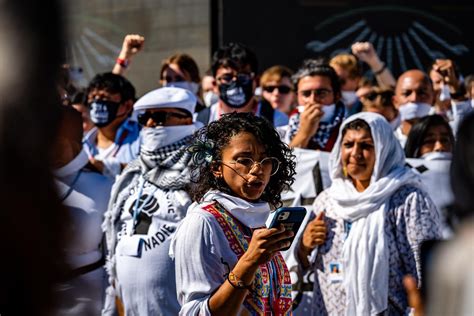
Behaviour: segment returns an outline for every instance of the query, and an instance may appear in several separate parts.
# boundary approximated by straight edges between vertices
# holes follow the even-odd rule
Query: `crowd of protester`
[[[368,42],[353,43],[352,53],[305,60],[295,71],[281,64],[262,71],[255,53],[242,43],[229,43],[213,53],[211,67],[202,78],[195,60],[186,53],[177,53],[164,60],[154,89],[137,99],[134,86],[126,77],[128,69],[146,46],[144,37],[135,34],[125,36],[121,51],[111,72],[97,74],[86,87],[73,87],[67,79],[57,85],[64,104],[51,163],[60,200],[69,211],[73,227],[66,251],[70,274],[55,289],[60,300],[55,309],[57,315],[208,315],[215,314],[288,315],[292,313],[292,280],[280,250],[287,248],[293,233],[283,227],[267,228],[265,223],[271,212],[282,205],[281,195],[295,180],[295,148],[329,152],[329,174],[332,184],[315,198],[308,222],[292,250],[300,273],[313,272],[315,277],[311,315],[404,315],[413,311],[402,279],[409,274],[416,287],[408,287],[410,294],[422,285],[420,247],[424,241],[441,239],[442,222],[440,212],[424,189],[418,174],[406,165],[405,158],[433,160],[452,160],[454,154],[472,156],[472,150],[456,150],[459,125],[468,133],[465,121],[473,122],[473,76],[464,77],[451,59],[434,60],[428,69],[410,69],[396,78]],[[363,63],[367,64],[372,75],[366,79],[360,70]],[[468,216],[461,216],[456,222],[466,230]],[[472,213],[472,207],[461,201],[464,215]],[[472,131],[468,142],[464,139],[464,146],[472,146]]]

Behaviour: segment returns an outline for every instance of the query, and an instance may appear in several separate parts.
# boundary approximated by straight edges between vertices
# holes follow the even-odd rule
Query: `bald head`
[[[409,102],[422,103],[426,103],[432,105],[434,101],[434,93],[431,82],[427,74],[420,70],[415,69],[413,70],[409,70],[403,73],[398,79],[395,91],[394,102],[395,106],[398,108],[402,105]]]

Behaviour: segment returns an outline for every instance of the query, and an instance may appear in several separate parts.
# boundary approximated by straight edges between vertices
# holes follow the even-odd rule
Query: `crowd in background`
[[[156,89],[138,97],[132,83],[127,78],[127,70],[146,47],[145,39],[139,35],[127,35],[111,72],[97,74],[86,87],[78,87],[69,79],[69,67],[64,64],[58,90],[62,103],[60,125],[55,136],[51,164],[60,201],[69,210],[71,221],[66,257],[70,272],[56,287],[58,301],[54,311],[59,315],[157,315],[263,314],[286,315],[292,313],[291,281],[288,268],[280,251],[287,248],[292,233],[282,227],[266,228],[265,223],[270,213],[281,205],[281,193],[294,182],[296,160],[291,150],[298,148],[330,152],[329,169],[332,185],[318,196],[291,253],[300,273],[315,272],[311,314],[317,315],[403,315],[411,312],[403,278],[411,274],[416,287],[422,285],[420,247],[424,241],[440,239],[445,220],[420,182],[418,175],[405,165],[405,157],[432,160],[452,160],[454,153],[472,158],[472,149],[459,148],[458,139],[463,139],[463,147],[472,146],[472,114],[474,107],[474,81],[472,75],[464,76],[451,59],[434,59],[427,69],[411,69],[395,78],[369,42],[353,43],[351,53],[306,60],[294,71],[283,65],[276,65],[262,71],[253,49],[239,43],[226,44],[213,54],[211,68],[202,76],[194,59],[185,53],[177,53],[162,61]],[[455,193],[454,232],[465,226],[471,206],[456,199],[470,192]],[[370,79],[362,75],[362,62],[371,69]],[[470,288],[460,293],[451,303],[462,300]],[[472,166],[465,176],[457,172],[456,177],[473,177]],[[472,279],[472,270],[465,273]]]

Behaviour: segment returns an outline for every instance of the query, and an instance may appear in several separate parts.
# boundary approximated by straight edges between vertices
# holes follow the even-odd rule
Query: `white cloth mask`
[[[141,132],[141,137],[142,141],[141,145],[141,149],[149,152],[153,152],[162,147],[169,145],[178,141],[185,137],[190,135],[196,130],[196,126],[193,124],[189,125],[169,126],[148,127],[144,127]]]
[[[355,91],[341,91],[343,103],[347,106],[353,105],[358,99],[358,98]]]
[[[207,91],[209,92],[204,93],[203,99],[206,106],[209,107],[214,104],[218,102],[219,96],[212,91]]]
[[[400,106],[399,110],[401,118],[401,121],[404,121],[416,118],[421,118],[429,115],[430,111],[433,107],[429,104],[425,103],[418,103],[410,102]]]
[[[319,122],[330,123],[335,114],[336,109],[336,105],[335,104],[331,104],[329,105],[322,105],[322,110],[324,113]],[[297,108],[299,113],[300,113],[304,112],[305,106],[298,106]]]
[[[443,101],[450,100],[451,98],[449,88],[447,85],[443,84],[441,84],[441,89],[440,93],[438,97],[439,101]]]
[[[199,89],[199,84],[198,84],[194,82],[183,81],[179,81],[177,82],[170,82],[165,84],[164,87],[175,87],[185,89],[191,92],[196,95]]]
[[[433,151],[435,152],[430,152],[426,153],[419,158],[430,161],[435,160],[452,160],[452,153],[450,152],[441,152]]]

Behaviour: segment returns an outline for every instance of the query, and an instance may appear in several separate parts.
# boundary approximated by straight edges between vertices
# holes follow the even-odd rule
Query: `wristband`
[[[383,65],[381,69],[377,71],[373,71],[374,75],[377,75],[375,76],[379,75],[387,68],[385,63],[383,63]]]
[[[125,68],[127,68],[129,64],[129,60],[127,59],[123,59],[119,57],[119,58],[116,59],[116,63],[122,67]]]
[[[249,285],[245,285],[243,281],[238,278],[233,272],[231,270],[227,276],[227,280],[231,286],[237,289],[246,289],[251,290],[251,284]]]

